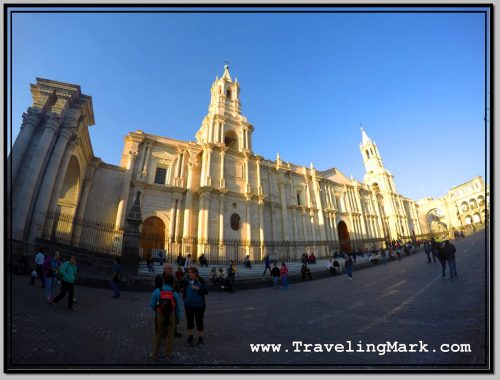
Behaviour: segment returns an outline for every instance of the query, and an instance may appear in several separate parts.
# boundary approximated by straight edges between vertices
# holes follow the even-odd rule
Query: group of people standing
[[[155,287],[150,299],[149,305],[155,313],[153,343],[153,348],[150,356],[154,361],[159,359],[161,341],[163,340],[165,345],[165,358],[170,359],[173,355],[174,337],[179,337],[183,336],[177,330],[182,318],[182,309],[186,315],[187,328],[187,346],[195,346],[194,332],[195,324],[197,331],[197,340],[196,344],[200,349],[204,343],[203,337],[204,329],[204,317],[206,306],[205,295],[208,294],[208,288],[205,281],[199,276],[198,269],[193,266],[188,267],[187,272],[187,277],[180,279],[174,275],[172,264],[167,263],[164,267],[164,273],[155,277]]]
[[[432,263],[431,256],[435,264],[440,261],[442,272],[442,278],[447,280],[446,273],[446,269],[447,263],[449,268],[449,279],[458,278],[456,266],[456,256],[455,258],[456,249],[454,245],[448,240],[446,240],[442,243],[437,243],[433,237],[429,240],[424,242],[424,251],[427,256],[428,263]]]
[[[54,251],[52,255],[45,256],[44,248],[39,248],[35,256],[35,268],[31,276],[31,285],[35,285],[37,278],[41,283],[41,287],[44,288],[44,295],[50,305],[54,305],[61,301],[68,293],[68,309],[73,311],[73,305],[75,301],[74,294],[74,287],[77,276],[76,258],[73,254],[68,261],[64,261],[58,251]],[[60,290],[58,296],[52,297],[59,284]]]

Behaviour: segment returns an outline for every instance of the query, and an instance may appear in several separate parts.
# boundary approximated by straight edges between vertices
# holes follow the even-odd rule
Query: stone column
[[[327,240],[326,239],[326,228],[322,202],[321,198],[320,189],[320,184],[318,179],[316,178],[314,169],[312,169],[313,175],[313,179],[312,183],[313,185],[313,189],[316,201],[316,206],[318,210],[318,223],[320,231],[320,239],[323,241]]]
[[[203,234],[204,228],[203,229],[204,217],[205,201],[206,197],[206,193],[202,192],[200,195],[199,203],[198,222],[198,240],[199,240],[203,238]]]
[[[139,167],[138,168],[138,172],[136,177],[137,179],[141,179],[142,178],[142,174],[147,151],[147,143],[144,143],[141,150]]]
[[[35,152],[34,157],[27,170],[25,176],[25,180],[17,193],[12,194],[13,208],[13,219],[16,223],[13,223],[13,237],[20,240],[24,238],[25,228],[29,211],[36,189],[38,179],[41,174],[41,170],[45,162],[55,135],[58,130],[61,123],[61,119],[60,115],[51,113],[48,116],[43,133],[38,143],[38,146]]]
[[[220,183],[219,185],[221,189],[223,189],[225,188],[224,169],[224,163],[225,151],[227,148],[222,147],[220,153]]]
[[[85,216],[85,211],[89,193],[93,183],[93,181],[97,167],[97,163],[91,162],[87,167],[87,172],[84,178],[82,190],[75,215],[76,219],[82,220]],[[72,242],[79,243],[81,234],[81,225],[77,223],[77,225],[73,232]]]
[[[122,189],[115,222],[115,228],[118,229],[121,227],[124,227],[125,215],[130,189],[131,179],[135,160],[137,156],[137,152],[130,150],[128,160],[127,169],[124,180],[122,184]]]
[[[209,231],[210,226],[209,222],[210,206],[211,197],[210,196],[210,192],[207,192],[205,196],[205,209],[204,216],[203,235],[204,239],[208,239],[210,230]]]
[[[259,198],[259,231],[260,251],[260,258],[262,261],[262,259],[264,255],[264,205],[263,198]]]
[[[258,185],[257,193],[259,196],[263,195],[263,190],[262,186],[261,179],[260,165],[262,157],[261,156],[257,156],[256,159],[256,163],[257,181],[257,187]]]
[[[246,251],[248,255],[250,254],[249,249],[250,251],[251,231],[251,198],[247,196],[246,201],[246,238],[247,242]],[[254,257],[250,258],[254,260]]]
[[[302,218],[303,236],[303,240],[309,240],[306,228],[306,212],[304,208],[302,210]]]
[[[205,185],[207,186],[211,186],[211,175],[210,177],[211,171],[211,155],[212,149],[209,147],[207,147],[206,152],[206,156],[207,160],[206,165],[206,170],[205,175],[206,173],[206,178]]]
[[[15,141],[9,157],[12,164],[11,180],[13,185],[18,174],[19,168],[23,158],[28,148],[34,133],[42,118],[42,111],[36,108],[30,107],[27,112],[23,114],[23,122],[21,126],[20,132]],[[10,170],[10,165],[7,165],[8,170]],[[7,181],[8,185],[11,182]]]
[[[169,243],[172,243],[174,240],[175,223],[176,207],[176,199],[175,194],[172,194],[171,205],[170,217],[169,224]]]
[[[147,146],[145,152],[146,156],[144,165],[142,169],[142,176],[146,181],[148,175],[150,159],[152,151],[152,145],[149,141],[147,144]]]
[[[191,219],[193,194],[192,193],[193,170],[196,164],[190,161],[188,163],[188,167],[187,188],[185,202],[184,215],[183,238],[184,239],[191,237]]]
[[[181,232],[182,224],[181,220],[182,216],[182,210],[181,205],[182,207],[182,201],[181,196],[180,194],[178,200],[177,198],[176,207],[176,213],[175,228],[175,232],[174,239],[175,237],[175,242],[178,243],[178,239],[176,239],[182,237]]]
[[[280,181],[279,186],[281,206],[282,220],[282,237],[284,241],[288,241],[289,240],[288,231],[288,221],[287,208],[287,204],[285,194],[285,184]]]
[[[224,239],[224,220],[225,206],[224,208],[225,200],[225,193],[221,191],[219,201],[219,244],[222,244]]]
[[[32,218],[31,229],[29,232],[31,241],[34,241],[37,236],[40,236],[49,206],[50,198],[53,193],[59,194],[61,189],[54,186],[58,172],[63,172],[58,178],[63,178],[71,156],[71,151],[64,157],[64,153],[71,137],[76,138],[76,129],[64,127],[61,130],[57,139],[55,146],[50,155],[48,165],[45,171],[38,195]],[[73,150],[75,144],[73,142],[70,149]]]
[[[251,189],[249,181],[249,158],[248,154],[245,154],[244,167],[245,186],[246,190],[245,191],[246,193],[250,193],[251,191]]]
[[[354,197],[357,204],[357,206],[358,210],[361,215],[360,219],[361,229],[361,233],[365,236],[363,237],[368,238],[371,236],[368,236],[367,223],[365,217],[365,213],[369,212],[367,211],[369,210],[364,210],[362,205],[361,202],[359,191],[359,187],[355,187],[357,188],[354,191]]]

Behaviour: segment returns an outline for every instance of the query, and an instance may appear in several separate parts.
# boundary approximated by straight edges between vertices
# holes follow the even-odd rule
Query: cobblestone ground
[[[355,272],[351,282],[345,275],[291,285],[288,290],[267,288],[240,291],[234,294],[210,293],[207,297],[205,345],[203,349],[185,346],[185,321],[182,325],[183,338],[175,338],[175,355],[172,360],[156,362],[147,357],[151,348],[154,314],[148,307],[149,293],[124,292],[120,299],[111,299],[112,290],[76,287],[75,296],[78,302],[75,311],[67,311],[65,302],[52,307],[47,304],[39,287],[30,287],[28,277],[12,276],[12,312],[7,315],[9,325],[6,334],[8,345],[7,368],[38,368],[43,369],[66,368],[135,368],[140,369],[219,368],[309,368],[429,368],[448,369],[485,367],[488,350],[485,269],[484,232],[456,242],[459,279],[441,280],[440,264],[428,264],[425,254],[419,253],[395,262]],[[396,341],[407,344],[422,341],[428,345],[429,353],[375,353],[293,352],[292,341],[308,343],[344,343],[349,341],[375,344]],[[282,345],[280,353],[251,353],[250,344],[273,343]],[[439,350],[442,343],[470,344],[471,352],[444,353]]]

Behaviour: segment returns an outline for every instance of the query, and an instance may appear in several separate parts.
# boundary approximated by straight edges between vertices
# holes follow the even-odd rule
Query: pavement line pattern
[[[407,305],[411,303],[420,295],[435,284],[439,280],[441,279],[441,276],[438,276],[414,294],[409,298],[388,312],[381,316],[381,318],[374,321],[367,326],[359,330],[360,334],[368,331],[377,325],[382,323],[392,316],[396,314],[403,308]]]

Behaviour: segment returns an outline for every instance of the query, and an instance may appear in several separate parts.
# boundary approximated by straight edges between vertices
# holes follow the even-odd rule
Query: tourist
[[[56,304],[63,299],[66,295],[66,293],[69,293],[68,298],[68,309],[73,311],[74,295],[74,286],[77,275],[76,258],[73,254],[69,261],[64,262],[61,267],[59,272],[61,277],[61,289],[59,294],[53,300],[49,302],[52,305]]]
[[[356,250],[354,250],[352,256],[354,264],[356,263],[357,254]]]
[[[187,344],[191,346],[194,345],[193,329],[196,321],[198,336],[197,346],[201,347],[203,345],[204,319],[204,315],[206,307],[205,296],[208,292],[207,286],[202,278],[198,274],[198,269],[194,267],[190,267],[188,270],[189,281],[185,284],[184,297],[184,304],[186,315],[188,335]]]
[[[445,248],[438,243],[436,244],[438,252],[437,256],[442,268],[442,279],[446,279],[446,254],[443,248]]]
[[[385,266],[386,263],[386,255],[387,257],[385,249],[382,246],[379,253],[380,253],[381,262],[382,261]]]
[[[227,270],[228,284],[228,290],[230,293],[234,293],[235,289],[235,280],[236,268],[232,259],[230,262],[230,264]]]
[[[301,271],[302,277],[302,281],[305,281],[306,277],[307,275],[310,281],[311,279],[312,281],[312,277],[310,267],[309,269],[308,264],[302,264]]]
[[[175,321],[181,319],[180,308],[180,298],[177,292],[173,288],[174,276],[163,273],[163,276],[156,276],[155,281],[155,289],[152,294],[149,305],[155,312],[155,332],[153,338],[153,345],[150,357],[154,360],[158,360],[160,348],[161,340],[165,338],[165,357],[168,359],[172,358],[173,352],[173,345],[175,325]]]
[[[243,266],[246,268],[251,269],[252,265],[250,261],[250,259],[249,255],[246,255],[246,256],[243,262]]]
[[[45,295],[48,301],[50,302],[52,298],[52,292],[56,284],[57,278],[57,274],[59,270],[60,266],[60,253],[56,250],[53,255],[46,258],[44,263],[43,274],[45,277]]]
[[[271,261],[269,255],[270,254],[267,254],[264,259],[265,270],[264,271],[262,276],[265,276],[266,273],[269,268],[270,275],[271,273],[271,265],[270,267]]]
[[[335,274],[335,268],[333,266],[333,259],[331,258],[330,257],[326,265],[326,269],[329,270],[332,275]]]
[[[184,271],[186,274],[189,268],[191,264],[192,266],[192,255],[189,253],[188,252],[186,259],[184,261]]]
[[[43,248],[39,248],[37,253],[35,257],[35,270],[37,275],[34,279],[32,275],[32,280],[31,284],[35,286],[35,279],[38,278],[42,283],[42,288],[45,288],[45,278],[43,272],[43,266],[45,261],[45,257]]]
[[[146,264],[148,269],[148,272],[155,272],[153,265],[153,259],[152,255],[148,255],[146,260]]]
[[[281,283],[284,289],[288,289],[288,269],[285,263],[283,262],[281,265],[280,273],[281,279]]]
[[[219,277],[218,272],[216,267],[213,267],[209,275],[209,287],[214,290],[216,289],[217,280]]]
[[[301,260],[302,263],[304,264],[308,263],[308,257],[307,253],[303,253]]]
[[[185,260],[183,256],[181,255],[183,254],[179,254],[176,260],[177,264],[181,267],[184,267]]]
[[[119,288],[118,289],[118,284],[121,283],[122,279],[122,269],[119,258],[115,258],[114,261],[113,270],[112,268],[113,274],[110,283],[112,289],[114,293],[113,298],[118,298],[121,296],[121,292]]]
[[[316,264],[316,258],[313,252],[311,252],[308,258],[308,263],[312,264]]]
[[[429,241],[426,240],[424,244],[424,251],[427,256],[428,261],[426,262],[431,263],[432,263],[432,261],[430,255],[432,251],[431,245]]]
[[[273,279],[274,287],[274,289],[278,289],[279,287],[280,270],[277,266],[277,263],[275,262],[271,271],[271,275]]]
[[[442,249],[444,252],[445,258],[448,263],[450,275],[450,279],[455,278],[453,277],[458,278],[458,276],[456,268],[456,261],[455,257],[456,249],[454,245],[448,240],[446,240]]]
[[[352,279],[353,264],[354,265],[351,255],[348,255],[346,259],[345,265],[346,273],[348,276],[351,281]]]
[[[179,266],[177,270],[174,274],[173,269],[173,265],[170,263],[165,263],[164,267],[163,268],[163,275],[166,276],[164,275],[172,276],[173,280],[173,282],[172,286],[174,290],[175,291],[179,293],[180,293],[180,288],[181,290],[183,285],[182,285],[184,278],[184,274],[182,270]],[[178,327],[180,322],[176,319],[174,336],[177,337],[183,337],[181,336],[183,335],[178,332]]]
[[[164,260],[163,253],[164,252],[160,251],[158,253],[158,259],[160,266],[163,265]],[[166,262],[166,259],[165,260]]]
[[[333,263],[333,267],[335,271],[336,274],[340,274],[341,272],[341,270],[339,262],[335,259]]]
[[[208,269],[208,260],[206,258],[204,253],[200,255],[199,262],[201,267],[206,266]]]
[[[430,241],[432,256],[434,263],[438,262],[437,261],[438,251],[438,247],[436,242],[434,238],[431,238]]]
[[[396,245],[396,254],[399,262],[401,259],[401,246],[399,242]]]

